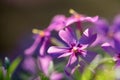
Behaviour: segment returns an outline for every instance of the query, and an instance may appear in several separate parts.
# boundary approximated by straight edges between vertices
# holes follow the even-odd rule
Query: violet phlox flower
[[[51,30],[59,31],[60,30],[64,28],[65,26],[65,22],[67,18],[67,17],[61,14],[62,15],[58,15],[54,16],[48,28]]]
[[[95,23],[95,27],[94,27],[97,33],[98,33],[96,41],[93,43],[93,46],[104,43],[105,42],[107,42],[111,44],[112,45],[114,45],[114,39],[115,39],[120,41],[120,35],[119,37],[120,33],[120,15],[118,15],[118,17],[117,15],[113,21],[113,24],[112,25],[108,25],[110,24],[104,19],[100,19]]]
[[[72,15],[66,19],[65,24],[65,26],[70,26],[70,25],[75,23],[77,28],[80,30],[81,36],[83,34],[83,30],[82,23],[85,22],[89,22],[94,23],[98,20],[98,16],[96,16],[92,17],[81,14],[77,13],[75,10],[71,9],[69,10],[71,11],[69,11]]]
[[[84,21],[93,22],[93,23],[97,21],[98,20],[98,16],[91,17],[87,16],[86,16],[82,14],[77,13],[75,10],[71,9],[70,8],[70,13],[73,14],[69,17],[68,18],[66,21],[66,26],[68,26],[76,22],[78,22],[79,23]]]
[[[36,62],[34,58],[31,56],[26,56],[22,64],[22,68],[27,71],[28,71],[33,74],[35,74],[37,69],[36,70],[36,66],[35,62]]]
[[[66,66],[65,71],[67,75],[72,74],[74,72],[75,68],[79,63],[79,56],[81,56],[81,57],[90,61],[90,59],[93,59],[90,57],[94,57],[94,55],[93,55],[94,53],[92,53],[86,50],[86,49],[96,38],[96,34],[92,34],[92,31],[90,29],[86,29],[80,39],[81,40],[77,40],[76,36],[75,35],[75,34],[70,27],[66,27],[68,28],[65,28],[65,30],[60,30],[59,33],[60,38],[66,43],[68,44],[68,47],[66,47],[52,46],[48,49],[48,53],[52,55],[57,55],[57,54],[59,55],[58,58],[70,56],[69,59],[69,60]]]
[[[52,30],[49,30],[48,28],[44,30],[33,29],[33,31],[32,31],[35,35],[35,40],[32,46],[25,50],[25,54],[28,55],[32,55],[33,53],[36,49],[39,44],[41,44],[41,46],[39,52],[41,56],[46,55],[44,54],[45,52],[46,47],[45,49],[46,45],[47,47],[47,42],[49,42],[51,31]]]
[[[38,64],[39,68],[45,75],[46,76],[50,79],[48,80],[62,80],[63,76],[63,74],[58,72],[54,70],[53,62],[51,58],[52,57],[46,56],[42,57],[39,57],[38,60]]]
[[[116,63],[116,67],[120,67],[120,42],[116,40],[115,41],[115,45],[114,46],[109,43],[107,43],[107,42],[102,44],[102,48],[111,56],[113,57],[113,59]]]
[[[77,22],[77,24],[79,27],[77,28],[80,28],[81,25],[80,24],[81,22],[85,22],[86,21],[94,23],[95,22],[98,20],[98,16],[92,17],[87,16],[80,14],[78,14],[75,10],[71,9],[70,8],[70,13],[73,14],[69,17],[67,17],[63,15],[58,15],[54,16],[49,26],[50,29],[54,29],[54,30],[58,31],[76,22]]]
[[[53,18],[50,24],[47,28],[43,30],[33,29],[32,33],[33,32],[35,35],[36,33],[36,37],[34,42],[32,46],[29,48],[25,50],[25,54],[30,55],[33,53],[39,44],[40,43],[41,43],[40,52],[39,50],[40,55],[44,55],[45,51],[46,48],[45,48],[47,44],[47,41],[48,43],[50,38],[51,32],[51,31],[56,30],[54,31],[58,31],[64,28],[65,27],[65,23],[64,23],[66,19],[67,18],[63,15],[57,15],[54,17]]]
[[[34,76],[32,76],[31,75],[30,80],[41,80],[41,77],[43,77],[44,74],[45,77],[48,78],[50,79],[48,80],[62,80],[63,76],[63,74],[58,72],[54,70],[54,67],[52,59],[50,56],[40,56],[36,59],[35,59],[31,56],[27,56],[22,64],[23,69],[25,69],[25,70],[30,72],[30,73],[35,75],[38,74],[38,70],[40,73],[40,70],[42,74],[43,74],[42,76],[41,74],[39,77],[38,77],[34,79]]]

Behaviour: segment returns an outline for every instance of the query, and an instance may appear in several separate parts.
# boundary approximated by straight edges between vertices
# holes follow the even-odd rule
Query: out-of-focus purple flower
[[[57,54],[59,55],[58,58],[69,56],[70,56],[70,57],[65,69],[66,74],[69,75],[73,73],[75,69],[76,65],[77,66],[79,62],[78,58],[79,59],[78,57],[81,56],[84,60],[85,58],[85,57],[92,59],[91,57],[95,57],[94,56],[93,54],[95,53],[89,52],[85,49],[96,39],[96,34],[92,34],[94,33],[89,29],[86,29],[82,36],[81,36],[80,40],[77,40],[77,39],[74,32],[72,31],[70,27],[66,27],[68,28],[65,28],[65,30],[61,30],[59,31],[59,35],[62,40],[68,44],[68,47],[64,47],[52,46],[48,49],[48,53],[52,55],[57,55]],[[92,56],[89,56],[90,55]]]
[[[114,43],[114,39],[118,40],[119,42],[120,40],[120,35],[119,37],[120,33],[120,15],[119,15],[117,16],[116,16],[114,20],[112,25],[110,26],[108,22],[104,19],[102,19],[98,20],[95,24],[95,28],[98,34],[97,37],[96,41],[93,43],[93,46],[104,43],[105,42],[107,42],[111,44],[112,45],[116,44]]]
[[[102,47],[109,55],[113,57],[113,59],[116,63],[116,67],[120,67],[120,42],[119,42],[115,40],[115,45],[113,47],[111,44],[107,43],[102,44]]]
[[[39,57],[38,62],[39,69],[51,80],[61,80],[63,78],[63,74],[61,73],[59,73],[53,69],[53,63],[51,57],[47,56],[43,56],[45,57]]]
[[[35,59],[31,56],[27,56],[24,60],[22,64],[22,67],[27,71],[28,71],[33,74],[36,73],[36,68]]]
[[[96,22],[98,20],[98,16],[91,17],[80,14],[79,14],[75,11],[72,9],[70,9],[70,13],[73,15],[69,17],[66,22],[66,26],[67,26],[76,22],[81,22],[85,21],[92,22]]]
[[[7,70],[2,66],[0,66],[0,70],[2,71],[4,78],[6,76]]]
[[[35,35],[35,40],[32,46],[29,48],[25,50],[25,54],[28,55],[32,55],[33,53],[36,49],[39,44],[41,44],[41,46],[39,52],[41,56],[46,55],[44,54],[45,52],[46,47],[45,49],[46,45],[47,47],[47,42],[49,42],[50,34],[51,34],[51,30],[49,30],[48,28],[44,30],[33,29],[33,31],[32,32],[37,35]]]
[[[86,16],[78,13],[72,9],[70,9],[70,12],[72,15],[66,19],[65,24],[65,26],[69,26],[74,23],[78,26],[75,26],[80,30],[81,36],[83,33],[83,27],[81,26],[82,22],[89,22],[93,23],[97,21],[98,20],[98,16],[92,17]]]
[[[79,28],[81,28],[81,22],[85,21],[84,22],[86,21],[91,22],[96,22],[98,20],[98,16],[92,17],[87,16],[80,14],[79,14],[72,9],[70,9],[70,13],[73,14],[69,17],[67,17],[63,15],[57,15],[54,17],[53,18],[49,26],[50,29],[54,29],[54,30],[58,31],[76,22],[77,22],[77,27]],[[80,29],[80,30],[81,30],[82,29]]]
[[[47,44],[47,41],[48,43],[50,38],[51,32],[51,31],[55,30],[58,31],[64,28],[65,27],[65,23],[64,23],[66,19],[67,18],[63,15],[56,15],[52,20],[52,21],[49,26],[45,29],[43,30],[33,29],[33,31],[32,32],[37,35],[34,36],[36,37],[34,42],[32,46],[29,48],[25,50],[25,54],[28,55],[34,54],[33,53],[39,44],[40,42],[41,44],[40,51],[39,52],[41,56],[43,56],[45,52],[45,49],[47,48],[45,48]]]
[[[64,28],[65,26],[65,22],[67,18],[63,15],[57,15],[55,16],[54,16],[48,28],[51,30],[55,30],[58,31]]]

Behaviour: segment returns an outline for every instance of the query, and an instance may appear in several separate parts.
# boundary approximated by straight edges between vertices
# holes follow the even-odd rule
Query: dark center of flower
[[[117,58],[119,58],[120,60],[120,52],[117,56]]]
[[[113,58],[113,59],[115,62],[119,60],[120,60],[120,53],[114,57]]]

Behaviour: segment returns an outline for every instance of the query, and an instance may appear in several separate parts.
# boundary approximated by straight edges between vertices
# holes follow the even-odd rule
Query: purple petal
[[[38,60],[38,65],[41,71],[42,70],[46,76],[49,76],[49,71],[48,73],[49,69],[48,71],[50,64],[50,62],[53,60],[48,56],[44,56],[46,57],[39,57]]]
[[[71,17],[70,15],[69,19],[68,17],[65,23],[65,26],[68,26],[78,21],[79,19],[72,15]]]
[[[109,29],[109,25],[107,21],[103,19],[102,19],[97,22],[96,23],[97,32],[98,32],[105,35],[108,33]]]
[[[78,64],[78,59],[74,54],[72,55],[71,55],[67,64],[65,68],[65,72],[67,76],[71,76],[71,74],[73,74]]]
[[[53,17],[52,21],[49,26],[48,29],[48,30],[52,31],[50,30],[54,30],[58,31],[64,28],[65,27],[65,23],[64,23],[66,19],[67,18],[63,15],[58,15],[54,17]]]
[[[93,43],[96,39],[97,38],[97,34],[91,34],[93,33],[90,29],[86,29],[81,37],[79,42],[82,44],[89,44],[89,45]]]
[[[37,71],[35,69],[36,65],[35,67],[35,62],[34,58],[30,57],[26,57],[24,61],[23,62],[22,67],[26,70],[32,72],[30,73],[35,73]]]
[[[114,38],[118,40],[120,43],[120,30],[119,32],[115,32],[114,34]]]
[[[40,48],[40,52],[39,50],[41,56],[45,55],[45,52],[47,44],[48,39],[49,38],[45,37],[43,42]]]
[[[60,38],[64,41],[69,45],[77,43],[76,42],[76,38],[73,32],[70,28],[65,28],[65,30],[60,30],[59,34]]]
[[[92,17],[88,17],[81,15],[80,16],[78,15],[80,17],[76,17],[75,15],[73,15],[67,19],[65,23],[66,23],[66,26],[68,26],[76,22],[80,22],[78,21],[83,22],[83,21],[96,22],[98,20],[98,16]]]
[[[85,44],[81,44],[80,50],[83,50],[87,48],[89,46],[87,44],[83,45]]]
[[[114,32],[116,32],[120,31],[120,14],[118,15],[114,18],[113,26],[111,27]]]
[[[71,52],[66,52],[68,53],[64,53],[57,58],[59,58],[68,56],[72,54]]]
[[[108,43],[104,43],[104,45],[103,43],[101,47],[106,51],[106,52],[112,56],[113,56],[118,52]]]
[[[32,55],[35,50],[40,42],[41,41],[41,37],[39,36],[38,35],[34,42],[32,46],[29,48],[25,50],[25,54],[28,55]]]
[[[114,39],[114,47],[116,50],[116,52],[117,50],[119,54],[120,51],[120,41],[119,41],[116,39]]]
[[[97,38],[96,39],[91,45],[92,46],[100,45],[104,43],[107,39],[108,38],[103,35],[101,35],[97,34]]]
[[[54,72],[53,72],[50,77],[50,80],[62,80],[63,76],[63,74],[62,73]]]
[[[97,32],[98,33],[102,35],[107,35],[107,34],[109,30],[109,26],[107,21],[103,19],[99,20],[95,23],[95,28]]]
[[[89,51],[86,51],[86,56],[81,56],[82,59],[88,63],[89,63],[94,59],[97,54],[97,53]]]
[[[80,21],[84,21],[95,22],[98,20],[98,16],[94,16],[96,17],[82,17],[81,16]]]
[[[69,48],[66,47],[66,48],[54,46],[51,46],[48,50],[47,52],[50,54],[59,53],[63,53],[68,52]]]

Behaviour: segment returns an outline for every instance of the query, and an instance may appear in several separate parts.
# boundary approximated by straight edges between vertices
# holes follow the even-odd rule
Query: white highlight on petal
[[[58,47],[56,46],[51,46],[48,50],[47,52],[50,53],[61,53],[66,52],[67,49]]]
[[[105,44],[104,42],[101,46],[103,47],[104,46],[110,46],[110,44],[106,42]]]
[[[89,35],[88,30],[90,29],[86,29],[83,34],[87,36],[88,38]]]
[[[64,53],[57,58],[59,58],[68,56],[72,54],[71,52],[67,53]]]
[[[80,47],[81,50],[86,49],[88,46],[88,44],[84,45],[81,46],[83,47]]]

